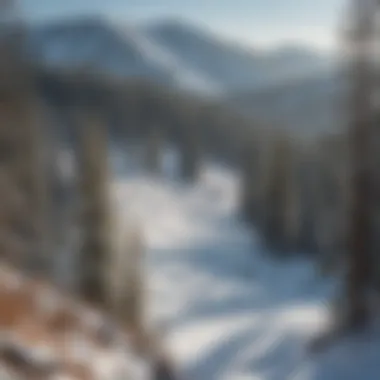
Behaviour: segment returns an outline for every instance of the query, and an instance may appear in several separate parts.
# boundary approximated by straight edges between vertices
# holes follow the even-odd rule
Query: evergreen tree
[[[374,17],[376,4],[373,0],[363,1],[354,0],[352,9],[353,25],[351,44],[352,60],[352,87],[350,101],[351,118],[350,133],[351,163],[352,173],[352,193],[350,215],[349,238],[348,270],[346,294],[348,307],[346,324],[351,328],[364,326],[369,320],[369,310],[367,302],[367,292],[371,274],[370,246],[371,242],[371,220],[370,216],[371,200],[371,187],[369,170],[370,134],[373,119],[372,110],[372,90],[373,76],[371,71],[370,50],[362,45],[368,46],[374,33]]]
[[[271,149],[272,154],[269,163],[269,167],[267,170],[267,177],[265,181],[264,208],[265,206],[264,215],[263,234],[269,246],[276,251],[286,250],[290,249],[289,237],[286,230],[287,218],[291,216],[289,204],[291,190],[289,184],[291,183],[290,172],[291,149],[288,139],[286,135],[279,134],[274,140]]]
[[[161,129],[157,126],[152,126],[150,129],[146,138],[145,155],[145,167],[149,173],[154,174],[159,174],[161,170],[163,150],[164,149],[163,144],[163,134]]]
[[[259,220],[259,206],[260,202],[259,195],[259,186],[261,179],[260,174],[260,157],[259,150],[255,142],[254,138],[249,138],[242,150],[242,155],[240,163],[241,167],[241,174],[242,178],[241,185],[241,195],[240,208],[243,216],[246,221],[253,224]]]
[[[191,123],[187,123],[185,120],[185,128],[183,129],[182,142],[180,145],[181,163],[181,170],[182,178],[192,182],[196,181],[199,174],[200,169],[201,143],[199,133],[196,126]]]
[[[81,197],[80,201],[82,210],[80,224],[82,231],[82,244],[80,252],[79,269],[79,293],[88,301],[97,305],[108,305],[107,293],[106,272],[111,252],[110,210],[109,199],[109,174],[106,131],[100,121],[95,118],[83,115],[78,126],[80,130],[80,155],[79,186]]]
[[[12,217],[12,224],[9,228],[9,234],[18,238],[24,246],[23,252],[19,256],[8,253],[14,263],[28,270],[45,272],[48,268],[48,251],[47,240],[49,235],[48,226],[49,203],[48,199],[47,180],[43,156],[46,145],[44,138],[46,126],[42,117],[43,110],[36,98],[32,65],[25,59],[24,40],[22,30],[22,25],[18,19],[13,1],[5,1],[0,3],[0,94],[2,102],[0,112],[0,163],[4,169],[4,178],[11,183],[8,188],[13,190],[18,196],[23,205]]]

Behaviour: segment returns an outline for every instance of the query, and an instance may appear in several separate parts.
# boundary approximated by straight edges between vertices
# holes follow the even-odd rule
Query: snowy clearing
[[[210,165],[204,170],[200,183],[196,186],[185,185],[170,179],[153,179],[137,173],[127,176],[115,184],[116,195],[129,216],[138,219],[144,227],[148,248],[147,258],[149,307],[153,320],[163,328],[169,348],[183,371],[185,379],[208,380],[283,380],[287,379],[304,380],[376,380],[380,378],[380,338],[375,339],[373,334],[345,342],[314,358],[306,353],[305,347],[310,337],[323,328],[327,318],[326,302],[333,291],[332,284],[318,278],[311,263],[306,260],[296,259],[283,262],[274,262],[260,254],[259,244],[252,231],[248,230],[237,217],[238,180],[229,170],[215,165]]]

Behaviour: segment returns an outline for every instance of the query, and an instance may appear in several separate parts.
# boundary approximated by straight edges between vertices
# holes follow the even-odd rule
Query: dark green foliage
[[[184,119],[182,122],[184,126],[178,138],[178,145],[181,158],[180,157],[181,174],[182,178],[187,181],[196,181],[198,177],[200,169],[203,144],[201,137],[200,124],[200,119],[199,110],[195,109],[195,110],[189,109],[191,110],[183,110],[183,115]]]
[[[241,192],[240,199],[241,197],[240,207],[241,213],[245,220],[250,223],[257,223],[260,218],[260,205],[261,201],[259,192],[261,183],[260,152],[255,141],[247,138],[247,142],[243,145],[240,163],[241,169]]]
[[[289,247],[285,230],[287,222],[288,212],[288,198],[289,194],[288,185],[290,152],[287,139],[280,136],[275,140],[271,149],[272,153],[269,162],[269,166],[267,169],[267,176],[265,184],[264,205],[264,218],[262,230],[263,235],[273,249],[278,250],[287,250]]]
[[[84,114],[80,120],[80,154],[79,188],[81,196],[82,212],[81,218],[82,236],[82,245],[80,253],[80,277],[79,292],[86,299],[94,304],[103,305],[107,304],[105,269],[107,267],[111,249],[110,244],[110,212],[108,190],[109,182],[107,144],[106,132],[98,119]]]
[[[85,108],[91,112],[101,113],[105,119],[114,121],[111,131],[111,138],[117,138],[121,136],[128,140],[144,142],[151,134],[152,126],[159,129],[166,141],[177,146],[180,150],[184,149],[184,166],[191,176],[196,175],[200,155],[205,154],[235,164],[241,152],[241,145],[244,141],[247,132],[255,129],[258,123],[246,119],[226,105],[173,90],[139,80],[127,80],[123,82],[113,83],[111,78],[73,72],[49,72],[41,69],[36,76],[41,95],[45,99],[52,105],[60,109],[63,114],[69,113],[73,107]],[[196,159],[187,159],[192,156]]]
[[[159,174],[161,171],[164,146],[163,133],[160,129],[155,126],[152,126],[146,137],[145,142],[145,167],[150,174]]]

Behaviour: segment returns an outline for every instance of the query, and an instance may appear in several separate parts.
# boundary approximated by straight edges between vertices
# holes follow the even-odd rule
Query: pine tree
[[[256,222],[260,219],[259,213],[260,201],[260,196],[259,192],[261,179],[260,158],[260,152],[258,147],[258,143],[254,137],[247,139],[247,142],[243,145],[240,163],[241,167],[241,174],[242,178],[241,182],[240,209],[242,215],[247,222],[252,224]]]
[[[150,174],[159,174],[161,170],[163,150],[163,137],[162,130],[160,130],[158,126],[151,125],[153,126],[150,129],[146,138],[145,155],[145,167]]]
[[[196,181],[199,174],[200,168],[201,144],[198,131],[195,126],[188,126],[183,132],[181,148],[181,170],[182,178],[188,181],[192,182]]]
[[[345,291],[338,300],[339,308],[334,314],[335,322],[334,328],[312,342],[311,350],[320,350],[342,334],[364,327],[368,324],[370,317],[370,311],[368,299],[368,290],[372,275],[371,244],[371,214],[370,137],[371,127],[373,122],[372,95],[372,87],[373,81],[371,55],[371,43],[374,36],[374,19],[377,5],[374,0],[352,0],[351,15],[351,30],[349,30],[348,37],[351,65],[349,73],[352,86],[350,88],[348,109],[349,115],[349,149],[350,157],[349,164],[350,172],[349,191],[350,206],[348,211],[349,219],[347,249],[347,270],[345,286]]]
[[[24,250],[17,258],[8,252],[13,262],[25,269],[41,272],[48,270],[48,249],[47,245],[48,233],[48,202],[47,181],[44,163],[43,155],[46,144],[44,137],[45,131],[42,116],[42,108],[37,102],[34,86],[32,65],[25,59],[24,40],[22,25],[18,19],[13,1],[5,1],[0,4],[0,87],[1,105],[0,136],[1,164],[4,169],[5,177],[11,184],[9,188],[13,188],[23,205],[12,217],[12,226],[9,226],[9,236],[13,235],[21,241],[24,246]]]
[[[110,263],[109,278],[109,287],[110,307],[118,319],[122,321],[125,326],[142,331],[144,328],[145,309],[144,311],[145,294],[144,287],[143,261],[145,248],[141,229],[134,223],[126,223],[118,218],[113,221],[117,224],[113,226],[113,243],[112,258]],[[120,214],[119,217],[127,217]]]
[[[271,148],[272,153],[267,171],[267,177],[265,181],[264,206],[265,207],[264,214],[263,234],[270,247],[276,251],[289,250],[291,246],[287,229],[288,217],[293,218],[291,207],[293,206],[292,202],[291,177],[291,148],[287,135],[280,134],[274,137],[273,144]]]
[[[371,0],[362,1],[356,0],[353,4],[352,14],[353,18],[353,28],[351,36],[352,68],[351,72],[353,85],[351,90],[350,107],[352,113],[350,129],[351,166],[352,170],[351,187],[352,191],[350,215],[349,238],[348,270],[346,294],[348,307],[347,314],[347,325],[351,328],[365,326],[369,317],[369,311],[367,301],[367,292],[371,274],[370,246],[371,242],[371,220],[370,215],[371,203],[371,189],[369,167],[370,132],[372,123],[372,87],[373,77],[371,72],[370,51],[368,45],[373,37],[374,29],[375,2]]]
[[[109,182],[107,143],[106,133],[99,119],[84,114],[78,127],[80,131],[80,159],[79,182],[81,209],[80,225],[82,230],[82,244],[80,252],[79,269],[79,292],[83,298],[94,304],[103,306],[108,304],[107,291],[106,272],[111,252],[111,241],[112,235],[110,229]]]

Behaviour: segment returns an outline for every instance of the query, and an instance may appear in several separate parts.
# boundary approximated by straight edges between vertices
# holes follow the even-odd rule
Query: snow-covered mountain
[[[150,37],[133,27],[123,28],[101,19],[86,18],[67,21],[35,27],[30,30],[29,37],[29,49],[34,59],[51,67],[68,67],[86,69],[122,77],[138,77],[203,93],[220,93],[220,85],[212,81],[182,64],[169,50],[152,41]]]
[[[137,36],[132,30],[122,33],[117,29],[98,19],[80,19],[36,27],[31,30],[30,37],[31,50],[36,58],[46,64],[54,66],[90,68],[94,70],[111,73],[117,76],[139,76],[167,83],[173,82],[174,78],[168,67],[162,63],[139,41]]]
[[[84,68],[122,77],[139,77],[204,93],[218,94],[246,89],[255,89],[285,80],[295,79],[330,67],[330,62],[327,58],[302,48],[284,47],[268,53],[253,51],[228,43],[208,32],[181,21],[169,21],[138,27],[124,27],[96,18],[86,18],[59,22],[31,28],[29,35],[31,51],[36,59],[51,66]]]
[[[329,69],[332,64],[330,58],[314,51],[300,46],[282,46],[277,49],[266,52],[251,49],[225,41],[208,31],[193,26],[183,21],[171,20],[148,26],[143,31],[157,43],[164,46],[179,58],[185,64],[216,82],[220,83],[225,90],[249,89],[265,87],[269,84],[274,84],[286,80],[296,79]]]

